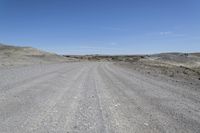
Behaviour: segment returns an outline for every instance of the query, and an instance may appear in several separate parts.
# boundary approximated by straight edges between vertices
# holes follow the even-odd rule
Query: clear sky
[[[180,52],[195,52],[200,51],[200,0],[0,0],[0,43],[19,45],[22,46],[30,46],[63,54],[137,54],[150,53],[171,52],[175,51]]]

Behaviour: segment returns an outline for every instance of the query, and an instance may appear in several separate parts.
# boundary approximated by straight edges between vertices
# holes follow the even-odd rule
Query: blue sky
[[[195,52],[200,51],[200,0],[0,0],[0,42],[7,44],[11,44],[23,46],[30,46],[62,54],[135,54],[169,52],[177,51],[178,52]]]

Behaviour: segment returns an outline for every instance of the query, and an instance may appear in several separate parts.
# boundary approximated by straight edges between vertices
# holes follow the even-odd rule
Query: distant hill
[[[159,54],[155,54],[150,56],[150,58],[154,59],[155,60],[166,62],[173,64],[181,64],[179,65],[183,64],[181,65],[191,66],[195,67],[195,66],[199,67],[200,65],[200,53],[163,53]]]
[[[61,62],[69,61],[71,59],[56,54],[47,52],[33,48],[29,47],[24,47],[12,46],[8,45],[0,44],[0,66],[6,66],[19,65],[36,64],[48,63]]]

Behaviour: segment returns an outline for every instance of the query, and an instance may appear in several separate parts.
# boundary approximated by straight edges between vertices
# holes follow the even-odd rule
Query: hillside
[[[188,67],[199,67],[200,65],[200,53],[160,53],[162,54],[157,54],[150,56],[150,58],[155,60],[163,62],[167,62],[167,63],[180,66],[180,65]]]
[[[1,44],[0,45],[0,67],[7,66],[25,65],[34,64],[52,63],[59,62],[63,62],[70,61],[70,58],[67,58],[56,54],[43,51],[34,48],[28,47],[24,47],[12,46]]]

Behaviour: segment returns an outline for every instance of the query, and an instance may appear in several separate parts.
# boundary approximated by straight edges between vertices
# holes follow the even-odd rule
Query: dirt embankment
[[[140,59],[136,61],[122,62],[118,62],[117,64],[122,66],[130,68],[145,74],[148,75],[160,78],[160,76],[167,77],[168,79],[172,79],[175,82],[182,82],[182,84],[193,84],[199,86],[200,84],[200,57],[197,53],[193,54],[170,53],[169,53],[165,54],[159,54],[155,55],[145,56],[145,58]]]
[[[11,46],[0,44],[0,67],[17,66],[23,65],[38,64],[49,63],[53,63],[64,62],[72,60],[71,58],[67,58],[56,54],[43,51],[34,48],[28,47],[23,47]]]

